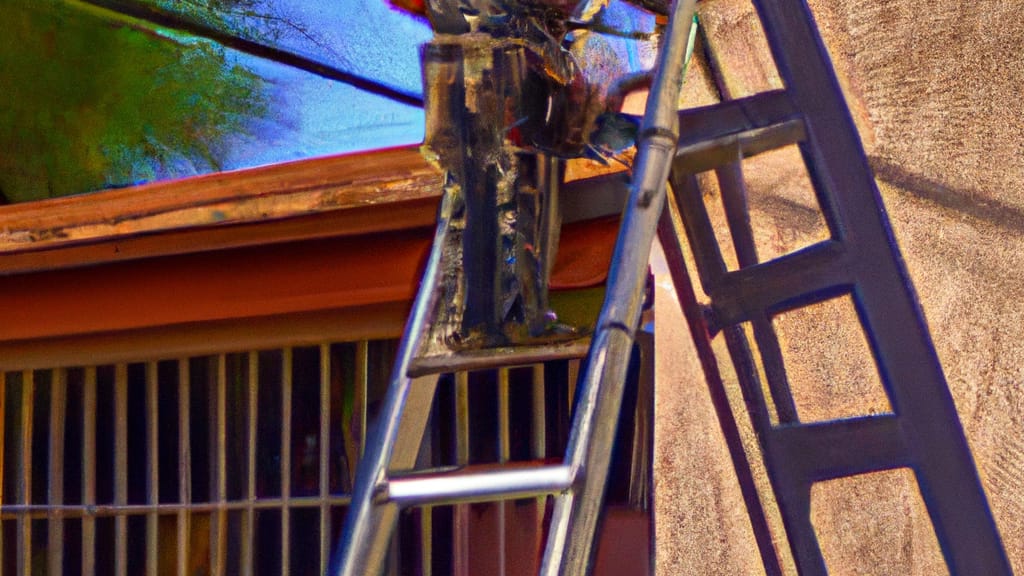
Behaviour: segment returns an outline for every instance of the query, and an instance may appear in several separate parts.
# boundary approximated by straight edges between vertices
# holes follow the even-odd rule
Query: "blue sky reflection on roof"
[[[76,0],[11,0],[3,12],[4,38],[0,39],[0,84],[6,100],[0,111],[0,201],[19,202],[338,153],[416,143],[422,139],[422,111],[336,81],[230,49],[204,39],[160,27]],[[417,46],[431,36],[427,24],[392,10],[380,0],[332,2],[272,2],[268,0],[181,0],[174,7],[267,9],[273,19],[251,19],[235,28],[250,37],[416,94],[421,90]],[[216,28],[234,28],[231,15],[216,13],[203,21]]]
[[[0,38],[0,85],[8,100],[0,112],[0,201],[19,202],[340,153],[420,143],[423,136],[423,111],[347,84],[231,48],[92,5],[154,5],[258,43],[273,46],[412,94],[422,93],[418,47],[432,37],[427,23],[389,6],[382,0],[9,0],[3,14],[6,41]],[[619,28],[650,28],[651,17],[615,1],[604,14],[605,22]],[[633,70],[647,66],[650,51],[613,38],[619,63]]]

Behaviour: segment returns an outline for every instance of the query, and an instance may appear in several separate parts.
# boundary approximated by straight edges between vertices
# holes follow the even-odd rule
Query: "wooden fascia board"
[[[98,236],[89,240],[35,243],[31,248],[4,253],[0,250],[0,277],[29,273],[98,265],[201,252],[216,251],[329,237],[361,235],[430,227],[436,219],[437,197],[426,197],[389,203],[315,212],[272,219],[260,219],[220,225],[205,225]]]
[[[422,159],[416,148],[399,148],[293,162],[62,198],[0,207],[0,274],[46,267],[31,265],[33,252],[53,265],[94,264],[104,252],[72,251],[86,260],[78,263],[72,256],[44,256],[40,253],[89,244],[112,244],[139,236],[169,235],[170,243],[178,242],[173,233],[223,228],[245,233],[239,226],[335,212],[412,203],[423,209],[424,201],[439,196],[441,174]],[[364,233],[375,226],[379,230],[394,229],[396,225],[387,218],[361,218],[355,214],[340,218],[334,226],[354,225],[353,233]],[[229,243],[224,238],[232,233],[222,231],[208,235],[213,246],[202,245],[203,235],[190,238],[188,250],[216,248]],[[280,230],[288,236],[295,232],[286,227],[266,229],[268,234]],[[111,250],[107,258],[116,261],[125,257]],[[150,251],[157,253],[174,251],[170,248]],[[331,233],[344,233],[344,228],[334,228]],[[278,240],[269,235],[264,241]]]
[[[188,323],[251,318],[385,304],[406,304],[412,299],[419,282],[419,274],[434,234],[430,226],[411,229],[317,238],[212,251],[204,251],[10,275],[0,279],[0,342],[133,330]],[[614,217],[565,225],[552,282],[555,289],[583,288],[603,283],[618,227]]]
[[[407,307],[418,285],[419,272],[432,236],[440,181],[438,173],[412,147],[306,161],[0,209],[0,352],[35,343],[77,341],[90,350],[84,339],[147,334],[175,327],[228,322],[243,323],[323,311]],[[617,230],[615,217],[565,224],[553,280],[554,289],[574,289],[603,283]],[[617,169],[585,162],[572,162],[568,179],[580,179]],[[593,204],[601,193],[588,182],[578,200]],[[612,193],[610,205],[622,205]]]
[[[415,146],[312,159],[29,203],[0,207],[0,275],[87,265],[174,254],[338,235],[352,235],[409,228],[432,224],[443,179],[439,171],[424,160]],[[581,159],[569,161],[566,180],[571,181],[623,171],[621,163],[605,165]]]

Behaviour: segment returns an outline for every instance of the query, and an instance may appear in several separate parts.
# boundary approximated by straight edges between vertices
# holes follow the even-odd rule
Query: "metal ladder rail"
[[[906,466],[914,469],[949,569],[954,575],[1007,574],[1011,571],[915,295],[897,249],[874,180],[811,15],[803,0],[754,0],[787,90],[764,93],[701,110],[681,113],[681,140],[672,176],[673,188],[701,282],[711,298],[710,331],[724,331],[763,455],[799,572],[807,576],[828,573],[810,521],[810,489],[813,482]],[[770,319],[773,314],[816,303],[845,292],[853,296],[895,414],[809,424],[798,423],[793,405]],[[771,262],[757,263],[746,213],[739,162],[740,158],[789,144],[799,145],[833,238]],[[729,222],[742,268],[733,272],[726,271],[694,173],[717,168]],[[772,426],[742,322],[751,322],[767,367],[769,390],[779,414],[780,425]],[[688,282],[681,249],[674,248],[673,276]],[[679,232],[663,224],[662,241],[679,243]]]
[[[358,470],[352,502],[329,572],[332,576],[365,576],[381,573],[401,506],[510,499],[555,493],[555,508],[541,570],[541,575],[581,575],[589,572],[595,550],[593,544],[602,503],[628,363],[639,318],[651,243],[664,202],[667,179],[678,136],[676,110],[696,0],[682,0],[672,14],[645,116],[628,207],[621,227],[609,276],[607,294],[588,353],[587,370],[583,375],[567,453],[563,464],[511,470],[422,474],[402,477],[388,472],[412,467],[437,383],[436,375],[412,380],[418,346],[433,307],[441,255],[452,207],[452,197],[445,195],[431,255],[402,341],[380,418]]]
[[[414,465],[437,384],[437,375],[414,378],[407,374],[421,343],[421,336],[429,324],[429,316],[434,308],[436,296],[434,288],[439,278],[442,256],[455,202],[454,194],[446,190],[442,197],[434,240],[417,294],[398,349],[394,367],[377,423],[371,430],[365,450],[357,468],[351,504],[342,528],[342,534],[333,555],[328,572],[334,576],[368,576],[382,573],[392,536],[397,524],[399,508],[395,503],[380,502],[377,492],[391,469],[410,469]],[[414,414],[403,414],[407,405],[422,408]]]
[[[575,479],[573,488],[556,501],[541,571],[542,576],[569,576],[589,573],[595,554],[594,540],[599,522],[614,437],[618,421],[627,363],[640,315],[644,285],[652,244],[666,196],[666,185],[679,136],[677,112],[686,55],[689,45],[697,0],[679,0],[673,7],[639,135],[629,198],[617,240],[609,274],[606,296],[587,360],[587,367],[580,380],[579,396],[566,458]]]

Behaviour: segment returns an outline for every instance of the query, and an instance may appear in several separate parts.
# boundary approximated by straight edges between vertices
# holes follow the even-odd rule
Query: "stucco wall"
[[[995,0],[973,2],[814,0],[810,2],[847,96],[932,333],[994,513],[1015,570],[1024,573],[1024,272],[1024,106],[1024,4]],[[663,336],[659,344],[678,345],[683,354],[671,358],[661,349],[657,432],[658,574],[755,574],[761,572],[729,465],[685,330]],[[815,489],[813,516],[832,574],[934,574],[946,571],[911,474],[898,471],[826,484]],[[847,303],[836,301],[805,316],[784,317],[779,326],[802,419],[833,418],[889,409],[868,358],[851,352],[866,349],[855,328],[855,316]],[[763,259],[819,240],[825,231],[797,155],[785,150],[745,162],[753,223]],[[749,0],[707,0],[701,4],[702,23],[721,90],[733,98],[780,85]],[[693,67],[687,104],[704,103],[715,96],[708,66]],[[681,327],[667,287],[660,292],[659,317]],[[710,181],[709,205],[718,200]]]

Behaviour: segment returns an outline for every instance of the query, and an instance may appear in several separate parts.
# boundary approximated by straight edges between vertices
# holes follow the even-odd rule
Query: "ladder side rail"
[[[722,331],[748,414],[762,450],[762,455],[795,564],[802,576],[826,576],[827,570],[810,517],[810,493],[815,465],[813,456],[802,455],[793,450],[786,450],[793,442],[772,442],[778,429],[773,426],[748,337],[740,324],[745,321],[755,321],[760,318],[769,319],[762,304],[783,302],[794,293],[794,286],[776,286],[766,291],[762,284],[776,284],[780,275],[770,271],[777,267],[778,260],[769,261],[757,267],[728,272],[710,222],[696,177],[678,168],[672,174],[673,189],[697,261],[704,264],[697,269],[702,283],[711,296],[711,329]],[[689,278],[674,274],[673,279],[680,294],[685,292]],[[823,266],[836,265],[838,252],[824,252]],[[722,298],[734,305],[735,312],[722,314]],[[821,291],[821,286],[808,292],[800,295],[805,300]],[[825,274],[823,287],[827,289],[831,275]],[[681,256],[676,256],[666,249],[666,255],[681,261]],[[683,266],[670,261],[670,268]],[[795,429],[800,434],[802,426],[796,425]],[[767,524],[760,528],[769,532]],[[766,329],[774,332],[769,324]],[[737,449],[730,445],[730,452]],[[687,302],[683,305],[697,305]]]
[[[762,456],[794,560],[802,576],[825,576],[827,572],[810,519],[810,484],[800,477],[792,478],[786,475],[786,463],[775,458],[769,438],[772,428],[768,407],[748,339],[737,319],[729,319],[723,325],[711,327],[722,331],[748,415],[762,451]],[[718,287],[728,277],[739,273],[728,272],[710,221],[696,177],[677,168],[672,175],[674,196],[697,262],[700,280],[712,297],[712,311],[714,315]],[[693,290],[682,262],[682,252],[666,250],[666,254],[679,262],[669,262],[670,269],[682,269],[681,273],[673,274],[673,280],[680,297]],[[710,377],[718,374],[717,361],[708,343],[707,352],[711,359],[702,363],[710,385],[714,384]],[[772,540],[769,526],[750,515],[756,538]],[[754,288],[752,284],[739,293],[737,300],[742,303]],[[729,444],[730,452],[736,465],[736,452],[742,452],[744,447]],[[736,469],[742,485],[743,474],[751,474],[748,462],[745,470]],[[680,300],[684,308],[697,305],[695,300]],[[695,333],[695,343],[710,336]],[[725,408],[718,413],[721,426]],[[768,569],[773,569],[780,565],[776,561]],[[754,509],[748,504],[748,514]]]
[[[737,155],[737,159],[716,169],[724,208],[739,267],[744,268],[756,265],[759,261],[752,227],[750,221],[746,187],[743,176],[741,156]],[[796,406],[790,388],[780,344],[768,314],[760,310],[750,320],[778,421],[783,424],[798,422]]]
[[[673,211],[670,203],[665,208],[662,215],[658,233],[665,254],[666,262],[678,300],[695,346],[723,438],[726,444],[751,525],[752,532],[767,576],[781,576],[783,572],[775,547],[765,511],[730,403],[711,343],[711,337],[703,309],[698,303],[685,261],[681,240],[685,231],[673,219]],[[743,387],[744,400],[751,414],[755,413],[756,400],[750,397],[750,388]],[[677,189],[674,182],[673,192]]]
[[[695,175],[675,170],[671,177],[673,193],[677,213],[681,216],[697,262],[704,261],[704,273],[698,264],[698,273],[705,287],[713,283],[715,277],[725,277],[726,266],[716,239],[714,238],[710,220],[704,207],[700,189]],[[745,406],[755,432],[760,436],[771,424],[767,407],[751,354],[746,354],[733,360]],[[677,268],[681,270],[671,276],[677,292],[681,296],[693,291],[692,285],[682,284],[690,281],[682,255],[682,249],[665,249],[670,270]],[[714,320],[714,307],[709,314],[702,314],[702,321],[710,337],[723,327],[708,324],[709,319]],[[709,360],[704,367],[704,371],[713,370],[716,375],[719,368]],[[698,306],[695,299],[681,299],[681,306]],[[707,354],[714,359],[709,341]],[[710,278],[703,276],[709,271],[715,275]],[[714,305],[714,295],[712,291],[712,308]],[[698,339],[702,337],[698,331]],[[731,344],[728,337],[726,343]]]
[[[440,265],[454,206],[454,193],[446,190],[442,197],[434,240],[417,295],[400,343],[384,402],[377,420],[369,436],[364,455],[359,464],[354,485],[351,507],[346,515],[339,543],[335,550],[329,572],[330,576],[373,576],[382,573],[387,559],[388,548],[397,522],[399,509],[395,503],[378,502],[377,493],[392,465],[412,468],[423,433],[422,427],[417,435],[408,424],[403,424],[403,414],[409,419],[408,406],[416,410],[412,422],[425,421],[433,400],[437,377],[412,379],[407,373],[430,322],[436,299],[435,287],[440,277]],[[392,462],[392,457],[397,451],[406,462]]]
[[[629,200],[617,240],[607,283],[607,293],[595,329],[585,371],[580,380],[579,395],[566,457],[577,481],[569,493],[556,500],[548,539],[540,573],[545,576],[580,576],[590,571],[595,555],[594,541],[600,518],[628,364],[639,319],[652,243],[665,200],[667,182],[678,140],[678,103],[697,0],[680,0],[674,7],[666,32],[639,137]]]
[[[853,296],[894,410],[901,418],[901,431],[910,450],[915,454],[915,472],[950,572],[959,575],[1012,573],[975,467],[962,428],[915,293],[896,245],[878,189],[806,0],[754,0],[780,74],[796,107],[806,113],[808,143],[801,147],[810,168],[827,221],[841,241],[851,247],[857,281]]]

